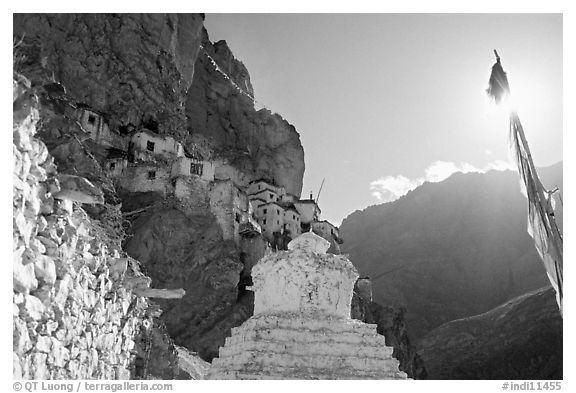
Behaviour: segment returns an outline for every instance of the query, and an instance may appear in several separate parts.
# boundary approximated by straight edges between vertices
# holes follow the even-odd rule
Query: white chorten
[[[287,251],[274,253],[263,258],[252,268],[255,296],[254,315],[239,327],[232,329],[232,336],[227,338],[224,346],[219,350],[219,357],[213,360],[207,379],[406,379],[406,374],[398,370],[398,361],[392,357],[393,348],[385,346],[385,337],[376,333],[376,325],[364,323],[350,318],[350,311],[353,289],[358,273],[350,261],[342,255],[325,254],[331,243],[311,232],[307,232],[290,242]]]

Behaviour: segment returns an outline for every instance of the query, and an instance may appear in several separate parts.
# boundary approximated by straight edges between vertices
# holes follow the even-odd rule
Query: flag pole
[[[548,192],[548,199],[545,195],[545,190],[538,176],[519,116],[515,110],[511,109],[509,117],[511,137],[519,173],[524,183],[528,200],[528,223],[529,233],[533,237],[536,248],[542,260],[550,281],[556,292],[556,297],[560,312],[562,315],[563,289],[563,252],[562,248],[563,240],[562,235],[559,230],[554,217],[554,212],[549,200],[552,194]],[[495,49],[496,62],[492,68],[487,92],[497,104],[510,93],[510,89],[506,74],[501,66],[500,57]]]
[[[527,157],[531,172],[534,174],[534,179],[537,185],[536,189],[538,193],[540,202],[541,204],[547,201],[547,198],[544,193],[544,188],[538,176],[532,157],[527,140],[524,133],[519,117],[514,110],[511,115],[510,123],[513,121],[512,116],[517,120],[518,133]],[[547,215],[552,233],[556,240],[562,240],[562,235],[559,230],[554,217],[546,206],[542,206]],[[553,242],[559,257],[562,258],[563,254],[562,248],[558,248],[558,242],[557,241]]]

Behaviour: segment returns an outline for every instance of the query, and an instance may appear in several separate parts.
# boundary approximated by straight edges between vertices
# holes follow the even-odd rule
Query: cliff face
[[[126,244],[125,250],[144,264],[148,272],[161,287],[180,288],[186,289],[186,295],[180,300],[164,300],[159,302],[163,311],[162,318],[176,343],[196,351],[205,359],[210,360],[218,354],[218,348],[222,345],[231,328],[240,324],[252,314],[251,292],[244,298],[238,287],[242,278],[241,274],[245,268],[241,255],[245,255],[233,242],[223,240],[221,230],[212,215],[186,215],[185,211],[173,208],[157,210],[141,216],[132,223],[133,236]]]
[[[20,50],[25,57],[20,69],[33,83],[54,80],[65,86],[70,97],[76,101],[84,103],[105,114],[111,130],[126,127],[138,128],[144,125],[157,129],[159,133],[184,137],[186,132],[185,102],[194,72],[194,65],[199,48],[203,18],[196,14],[14,14],[14,39],[25,38]]]
[[[163,135],[170,135],[184,143],[192,151],[200,151],[204,156],[220,157],[253,179],[262,177],[271,178],[287,188],[288,192],[300,196],[304,166],[304,153],[296,129],[278,115],[265,110],[256,111],[251,100],[236,90],[227,78],[216,71],[205,52],[212,56],[227,75],[244,90],[253,96],[253,91],[246,68],[235,58],[225,42],[211,43],[203,26],[203,15],[193,14],[14,14],[14,40],[25,37],[20,49],[23,58],[19,69],[35,84],[56,81],[65,87],[69,96],[75,101],[87,104],[104,115],[110,129],[126,132],[144,127]]]
[[[537,379],[546,380],[563,378],[562,365],[563,338],[562,329],[563,322],[556,304],[554,290],[549,286],[518,297],[484,314],[449,322],[429,332],[421,342],[418,352],[425,361],[430,379]]]
[[[154,321],[152,330],[142,333],[143,347],[133,378],[151,375],[150,369],[163,378],[178,375],[175,350],[162,334],[163,325],[175,342],[197,352],[207,361],[213,358],[233,326],[238,326],[252,314],[254,296],[244,288],[251,283],[250,269],[269,249],[262,237],[230,241],[226,234],[234,229],[222,227],[223,217],[216,217],[209,198],[216,192],[214,186],[173,175],[166,160],[125,162],[131,138],[136,132],[143,131],[155,138],[171,137],[185,147],[187,159],[199,156],[221,166],[220,177],[230,174],[235,183],[240,176],[242,185],[255,178],[264,177],[286,187],[288,192],[300,195],[304,168],[303,149],[295,128],[280,117],[265,110],[255,111],[252,101],[237,92],[200,51],[201,44],[238,85],[253,92],[245,66],[235,59],[225,43],[211,44],[202,26],[203,15],[85,14],[16,14],[14,18],[14,42],[21,40],[15,53],[15,68],[29,77],[40,98],[43,114],[38,133],[61,172],[84,177],[100,189],[104,204],[84,203],[81,208],[93,219],[110,225],[98,234],[104,239],[125,239],[115,249],[141,261],[143,270],[152,280],[154,287],[171,290],[183,287],[187,291],[182,299],[157,300],[162,309],[152,313],[162,321]],[[157,171],[155,180],[146,179],[151,170]],[[89,124],[99,124],[90,134]]]
[[[304,169],[304,152],[296,129],[280,116],[265,109],[256,111],[251,99],[237,90],[222,74],[217,71],[206,53],[210,56],[233,81],[239,87],[253,97],[254,94],[246,67],[235,58],[224,40],[212,44],[204,30],[202,44],[204,49],[198,56],[195,68],[195,75],[187,97],[186,110],[190,140],[212,147],[215,157],[221,157],[254,179],[268,178],[285,187],[287,192],[300,196]]]

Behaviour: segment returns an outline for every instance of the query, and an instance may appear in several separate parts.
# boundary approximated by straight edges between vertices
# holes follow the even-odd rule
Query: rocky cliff
[[[563,378],[562,364],[563,342],[562,326],[563,322],[556,304],[554,290],[548,286],[513,299],[483,314],[449,322],[429,332],[421,342],[418,352],[424,359],[430,379],[537,379],[546,380]]]
[[[265,109],[255,110],[253,101],[245,94],[254,95],[248,72],[223,41],[212,44],[202,26],[203,15],[126,15],[59,14],[14,15],[15,68],[30,78],[32,95],[38,96],[39,123],[36,137],[53,158],[59,173],[82,178],[95,188],[88,187],[82,199],[74,206],[73,214],[85,211],[87,223],[98,223],[98,231],[91,240],[98,242],[90,252],[112,252],[113,258],[132,261],[140,277],[150,276],[152,286],[169,292],[181,288],[186,291],[181,299],[158,299],[153,303],[131,293],[117,282],[121,296],[113,299],[140,299],[135,304],[140,305],[125,312],[140,313],[133,316],[134,324],[145,327],[126,332],[125,342],[135,341],[136,357],[121,352],[130,366],[131,378],[198,378],[207,370],[207,364],[186,350],[191,350],[210,362],[234,326],[238,326],[253,314],[253,293],[245,288],[252,285],[251,267],[271,250],[262,237],[228,239],[211,200],[215,191],[214,185],[174,178],[166,169],[167,161],[142,162],[132,159],[124,177],[117,177],[112,166],[127,158],[126,146],[134,133],[143,130],[154,138],[171,137],[183,146],[188,156],[219,163],[220,173],[241,186],[260,177],[285,187],[287,192],[300,196],[305,157],[296,129],[280,116]],[[422,375],[405,333],[402,315],[372,305],[358,317],[378,324],[379,333],[386,333],[407,372]],[[110,363],[88,363],[88,370],[66,375],[68,378],[120,377],[110,371]],[[140,181],[137,176],[158,170],[153,183],[160,186],[149,190],[130,186]],[[23,377],[55,377],[38,370],[38,359],[32,368],[29,360],[21,366]],[[99,126],[94,136],[86,128],[77,114],[86,112]],[[87,272],[89,279],[106,277],[106,269]],[[92,336],[87,332],[98,331],[89,324],[80,328],[79,337]],[[14,342],[37,342],[35,333]],[[14,353],[20,354],[30,349],[18,343]],[[85,280],[76,285],[79,292],[85,288]],[[78,194],[79,190],[67,189],[69,196]],[[21,335],[23,321],[14,328]],[[22,296],[15,297],[15,304],[22,303]],[[140,284],[151,284],[147,277]]]
[[[304,166],[304,153],[296,129],[278,115],[264,109],[256,111],[252,100],[237,90],[233,83],[250,95],[254,95],[248,72],[242,63],[236,60],[224,40],[212,45],[203,26],[204,15],[198,14],[14,14],[14,40],[22,40],[19,50],[22,57],[18,69],[35,84],[56,81],[66,88],[68,95],[76,102],[84,103],[103,114],[111,129],[126,132],[144,127],[163,135],[170,135],[184,143],[189,149],[207,157],[220,158],[246,173],[249,178],[268,178],[285,186],[288,192],[300,196]],[[206,55],[210,56],[234,83],[218,71]]]
[[[111,129],[129,129],[147,126],[160,133],[185,137],[187,128],[185,104],[194,73],[194,67],[200,44],[203,15],[194,14],[14,14],[14,40],[24,39],[18,49],[24,58],[19,67],[21,72],[29,78],[33,84],[55,81],[66,87],[67,92],[73,100],[84,103],[106,115],[106,119]]]
[[[186,113],[188,120],[189,140],[201,145],[208,146],[215,156],[226,160],[254,179],[263,178],[275,180],[277,184],[284,186],[287,192],[300,196],[304,171],[304,152],[296,129],[280,116],[265,109],[255,110],[253,101],[245,94],[241,93],[223,74],[217,71],[211,59],[215,61],[224,73],[228,75],[241,90],[253,97],[254,93],[246,67],[236,59],[225,41],[211,43],[204,29],[202,41],[203,49],[197,58],[194,78],[187,96]]]
[[[126,157],[126,138],[141,130],[158,137],[171,137],[184,146],[187,155],[217,161],[227,176],[244,185],[250,180],[263,177],[285,186],[288,192],[300,195],[304,166],[303,151],[296,129],[278,115],[265,110],[256,111],[252,102],[217,71],[206,55],[212,56],[236,84],[253,94],[247,69],[236,60],[224,42],[211,44],[203,27],[203,15],[125,14],[15,14],[14,18],[15,68],[29,78],[41,102],[38,136],[45,144],[61,172],[80,176],[97,185],[106,204],[84,203],[82,207],[92,219],[109,224],[100,234],[104,241],[126,231],[128,235],[116,249],[142,262],[142,270],[151,277],[155,287],[170,290],[184,288],[186,293],[182,299],[158,301],[162,309],[161,323],[177,343],[198,352],[204,359],[212,360],[233,326],[238,326],[252,314],[252,294],[244,288],[251,283],[250,267],[270,249],[261,237],[234,242],[228,240],[210,205],[211,187],[192,182],[180,181],[178,187],[184,184],[184,196],[174,197],[175,185],[167,180],[165,185],[173,194],[128,188],[125,179],[113,178],[111,159]],[[108,146],[104,146],[80,124],[78,113],[85,110],[106,126]],[[163,336],[151,333],[146,336],[162,349]],[[131,162],[130,173],[147,170]],[[160,169],[166,163],[158,161],[153,164]],[[164,355],[158,352],[153,358],[162,359]]]

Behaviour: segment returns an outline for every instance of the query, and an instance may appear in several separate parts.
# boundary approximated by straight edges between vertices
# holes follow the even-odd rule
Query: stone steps
[[[384,368],[377,370],[357,370],[346,368],[295,367],[282,367],[268,366],[264,368],[259,365],[254,364],[239,368],[227,368],[225,371],[220,369],[210,371],[210,379],[238,379],[249,380],[302,379],[333,380],[337,379],[346,380],[387,379],[406,379],[406,374],[393,369],[389,370]]]
[[[271,367],[290,368],[303,368],[311,370],[318,369],[318,371],[329,369],[334,370],[341,369],[360,370],[368,372],[377,372],[381,370],[397,370],[398,362],[396,359],[389,357],[370,357],[346,355],[338,355],[318,353],[309,353],[295,354],[288,352],[275,352],[268,349],[260,351],[255,350],[240,352],[213,360],[212,367],[222,368],[228,370],[244,370],[248,367],[256,367],[261,370],[267,370]]]
[[[220,357],[213,360],[211,369],[207,377],[211,379],[406,379],[406,374],[399,371],[399,361],[392,357],[393,348],[385,346],[385,337],[377,334],[376,325],[363,323],[349,318],[351,293],[358,274],[351,263],[343,257],[325,254],[330,243],[310,232],[305,233],[289,243],[287,252],[273,254],[260,260],[252,269],[253,287],[255,294],[254,315],[240,326],[231,330],[231,335],[220,350]]]
[[[231,337],[226,338],[226,346],[236,345],[248,341],[271,341],[281,343],[298,343],[309,344],[319,342],[329,344],[341,343],[349,345],[368,346],[373,346],[380,347],[385,345],[385,340],[384,336],[378,335],[374,330],[366,333],[354,332],[338,332],[323,330],[314,330],[303,328],[296,329],[278,328],[271,328],[258,326],[250,328],[242,326],[242,329],[236,328]]]
[[[290,372],[274,374],[270,373],[265,374],[265,375],[258,372],[254,373],[235,371],[229,371],[212,375],[211,379],[218,380],[284,380],[288,379],[297,380],[380,380],[407,379],[397,375],[378,373],[359,373],[353,374],[333,373],[328,369],[325,373],[319,374],[313,374],[302,372]]]
[[[371,334],[375,333],[377,325],[364,323],[360,321],[349,319],[332,318],[328,317],[323,318],[313,315],[308,316],[299,314],[285,315],[281,316],[271,315],[264,315],[254,316],[249,319],[240,327],[232,328],[232,335],[236,331],[242,328],[267,328],[274,329],[278,328],[295,329],[304,328],[311,331],[318,330],[330,331],[335,333],[348,332],[352,331],[357,332]]]
[[[304,335],[300,332],[295,331],[289,332],[284,330],[280,331],[276,330],[263,333],[251,331],[245,333],[245,335],[227,338],[225,346],[220,349],[220,357],[229,356],[245,351],[253,350],[258,351],[267,351],[291,353],[297,355],[304,353],[327,353],[344,356],[348,355],[355,356],[383,357],[388,358],[392,356],[393,348],[385,346],[385,337],[375,335],[368,337],[357,336],[355,340],[345,339],[338,335],[322,336]]]

